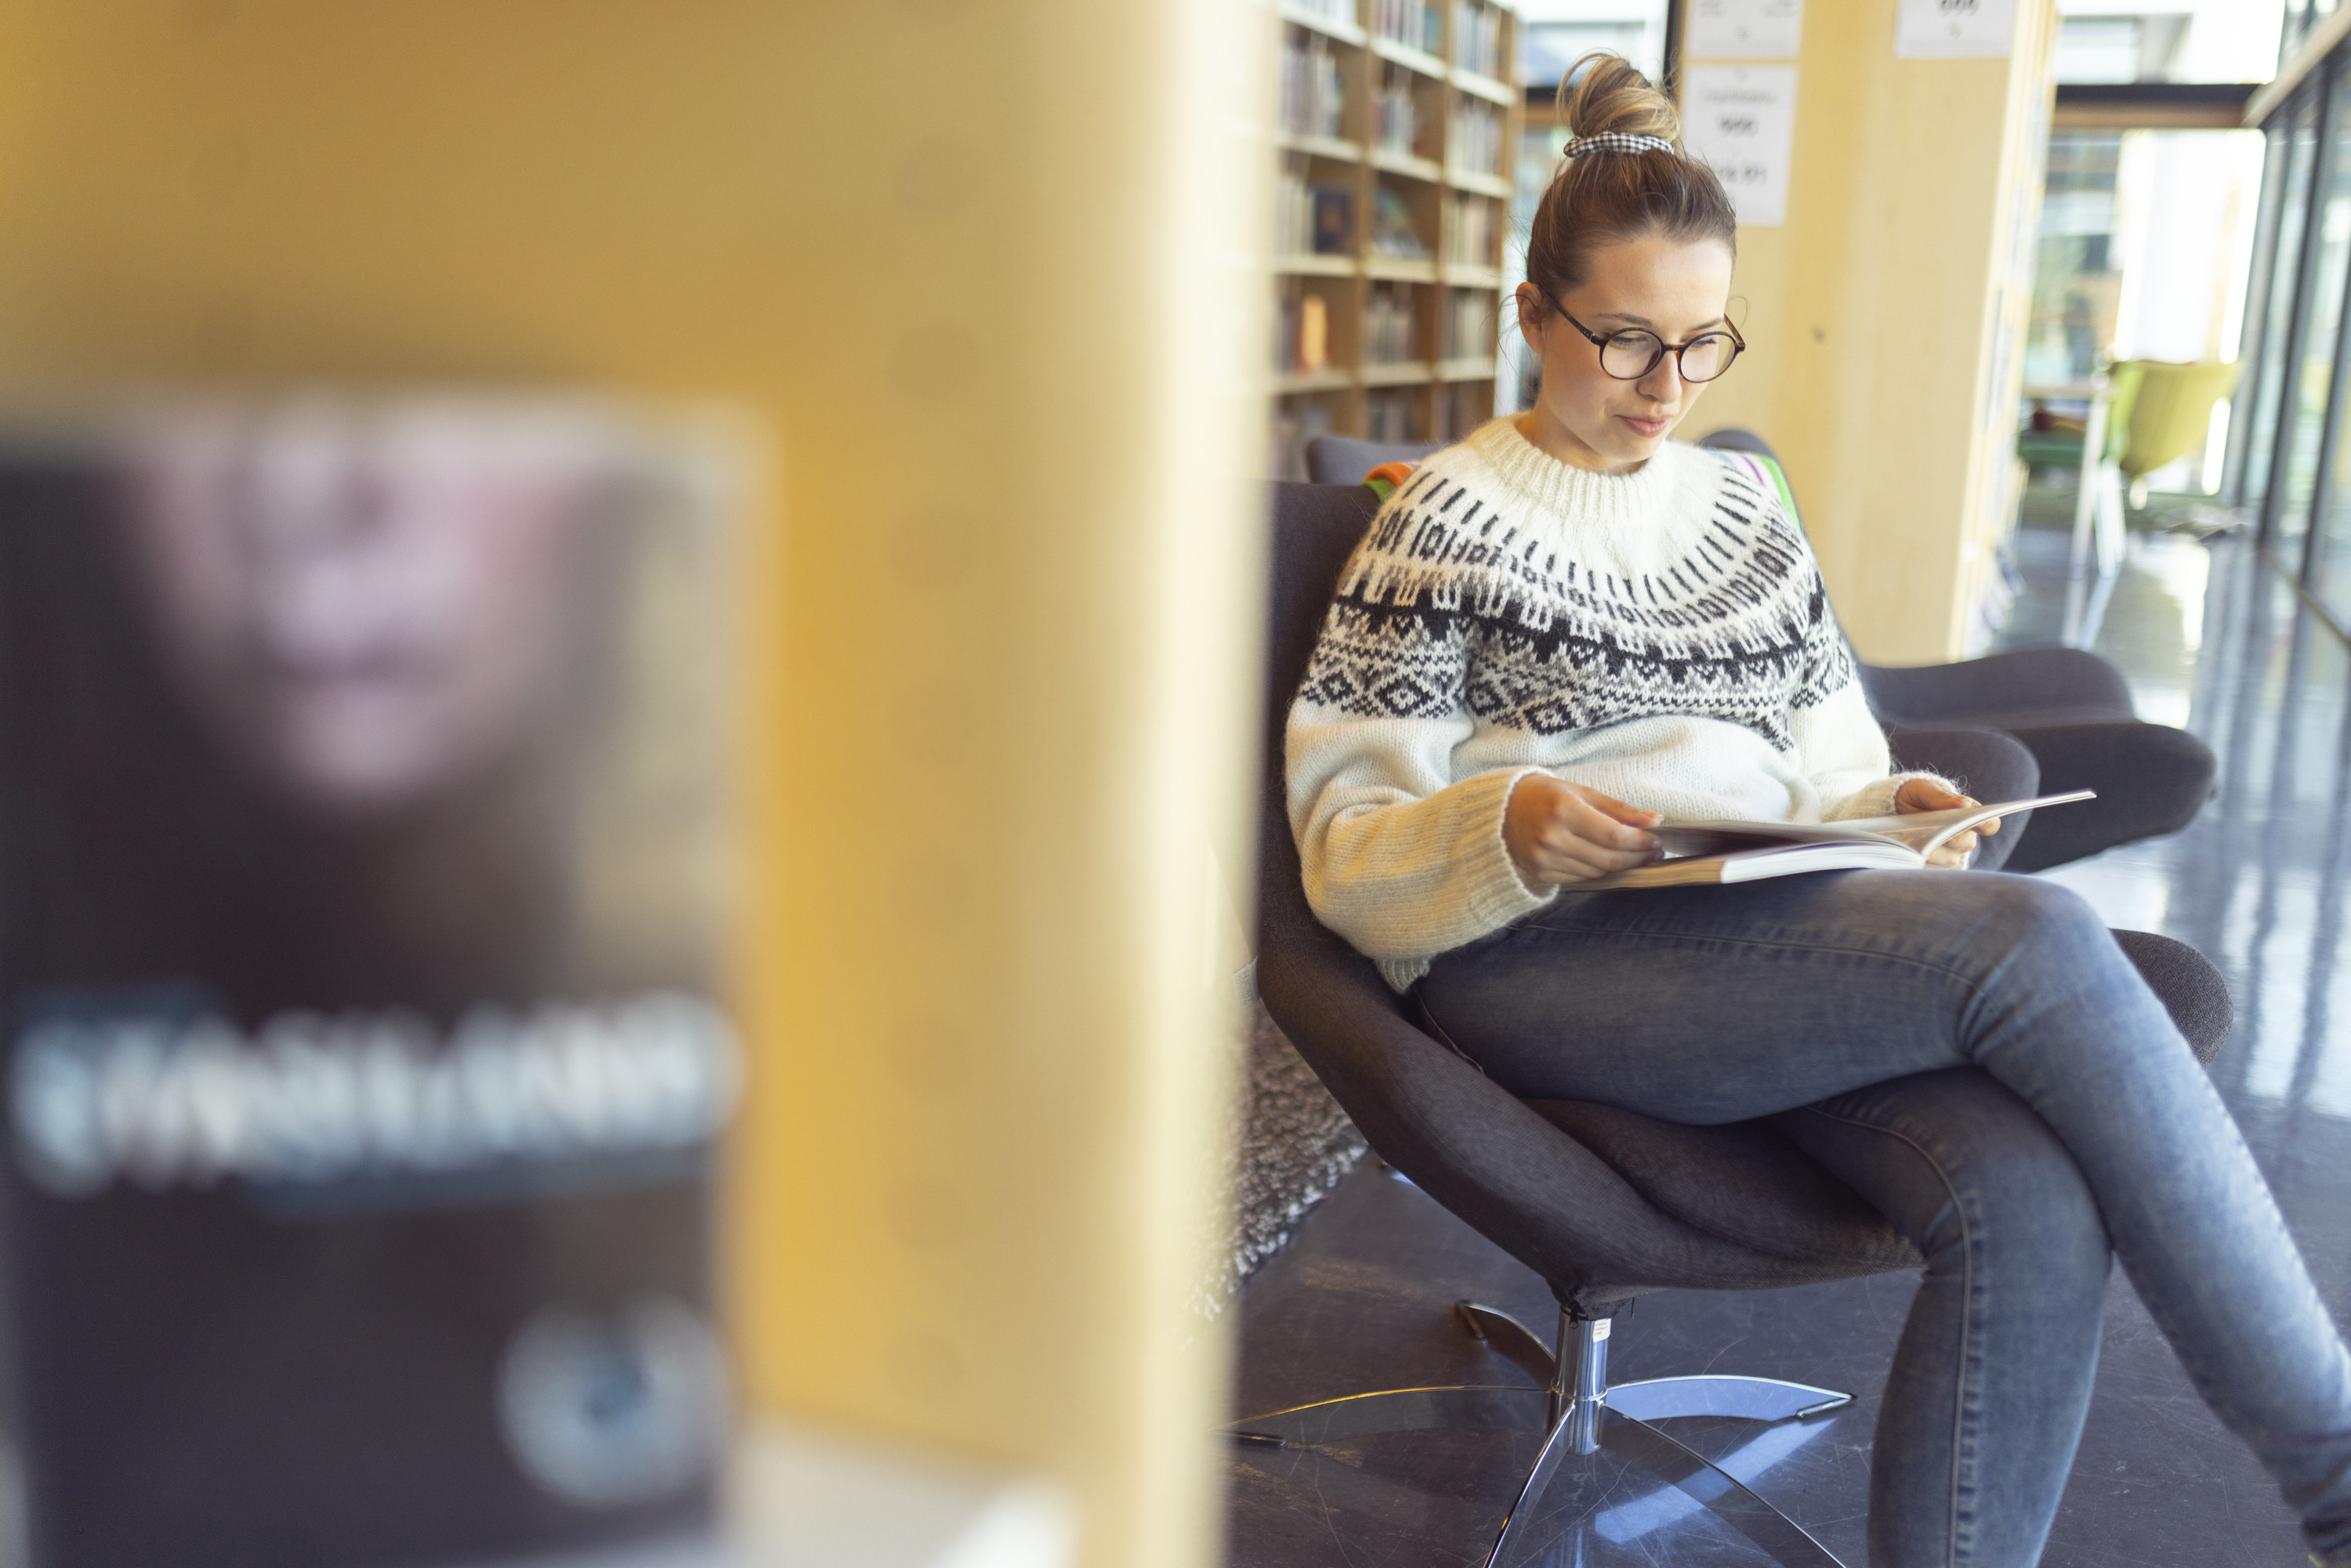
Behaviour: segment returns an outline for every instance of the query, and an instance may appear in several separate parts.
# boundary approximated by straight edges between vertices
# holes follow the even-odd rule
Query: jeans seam
[[[1843,955],[1903,964],[1967,986],[1971,992],[1980,996],[1980,985],[1974,977],[1956,968],[1928,959],[1867,947],[1824,941],[1804,941],[1729,934],[1700,934],[1607,925],[1585,926],[1550,925],[1530,921],[1520,929],[1540,930],[1555,935],[1609,936],[1715,943],[1771,948],[1783,951]]]
[[[1961,1225],[1962,1287],[1962,1322],[1959,1362],[1959,1386],[1955,1402],[1949,1497],[1949,1551],[1947,1562],[1950,1568],[1960,1568],[1960,1497],[1963,1488],[1959,1473],[1966,1449],[1964,1439],[1970,1405],[1967,1385],[1979,1361],[1968,1352],[1976,1332],[1973,1227],[1968,1207],[1944,1166],[1921,1142],[1896,1129],[1825,1111],[1816,1105],[1803,1107],[1806,1112],[1831,1121],[1891,1137],[1911,1148],[1925,1160],[1949,1195]]]

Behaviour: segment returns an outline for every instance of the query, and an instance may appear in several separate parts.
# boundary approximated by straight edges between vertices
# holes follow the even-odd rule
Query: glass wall
[[[2305,585],[2338,624],[2351,628],[2351,341],[2345,331],[2346,301],[2351,301],[2351,45],[2314,72],[2269,119],[2273,177],[2264,183],[2254,287],[2247,321],[2249,412],[2234,436],[2235,458],[2229,498],[2249,513],[2274,565]]]
[[[2247,457],[2242,468],[2245,503],[2258,507],[2268,492],[2281,393],[2285,381],[2298,275],[2302,264],[2315,145],[2316,88],[2314,83],[2297,97],[2272,134],[2272,166],[2282,171],[2282,179],[2265,183],[2263,312],[2257,327],[2249,321],[2246,337],[2254,345],[2253,395],[2242,429],[2247,442]]]
[[[2274,509],[2271,538],[2282,554],[2297,550],[2307,524],[2328,428],[2330,395],[2335,382],[2347,245],[2351,245],[2351,155],[2342,146],[2351,118],[2351,95],[2339,90],[2321,94],[2311,110],[2314,123],[2322,113],[2327,131],[2315,149],[2315,217],[2308,221],[2303,242],[2302,316],[2300,340],[2285,354],[2284,379],[2291,405],[2279,436],[2283,456],[2273,483]]]
[[[2113,248],[2117,222],[2116,187],[2123,132],[2113,131],[2053,132],[2048,143],[2045,186],[2024,355],[2024,380],[2030,386],[2086,382],[2099,369],[2103,354],[2115,340],[2121,280]]]

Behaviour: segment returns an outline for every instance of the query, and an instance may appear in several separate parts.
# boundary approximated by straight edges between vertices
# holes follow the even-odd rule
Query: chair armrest
[[[1972,798],[1988,802],[2028,798],[2038,792],[2041,774],[2034,754],[2018,739],[1998,730],[1970,727],[1917,729],[1891,727],[1886,734],[1896,768],[1929,771],[1952,780]],[[1989,871],[2001,868],[2033,815],[2028,810],[2003,820],[1999,832],[1980,837],[1970,869]]]
[[[2136,717],[2128,685],[2114,664],[2089,651],[2066,648],[2038,648],[2013,651],[1954,664],[1909,667],[1860,665],[1860,677],[1871,706],[1882,722],[1913,727],[1959,724],[2001,728],[2073,722],[2111,722]]]

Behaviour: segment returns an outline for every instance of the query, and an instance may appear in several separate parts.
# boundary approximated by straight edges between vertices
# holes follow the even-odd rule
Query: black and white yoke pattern
[[[1750,727],[1782,753],[1792,750],[1791,713],[1817,705],[1855,678],[1848,651],[1833,621],[1819,572],[1799,531],[1751,476],[1726,465],[1708,512],[1641,570],[1609,555],[1578,560],[1573,531],[1528,506],[1474,493],[1469,482],[1426,465],[1387,503],[1343,576],[1300,700],[1358,717],[1447,717],[1464,706],[1481,722],[1549,737],[1668,713],[1712,718]]]
[[[1803,534],[1743,458],[1668,442],[1635,473],[1613,476],[1572,467],[1536,450],[1505,419],[1427,460],[1382,509],[1344,570],[1287,728],[1288,799],[1311,898],[1322,918],[1376,960],[1399,989],[1426,969],[1427,957],[1489,933],[1550,901],[1520,881],[1501,841],[1503,813],[1517,779],[1538,769],[1671,818],[1834,819],[1890,811],[1896,779]]]

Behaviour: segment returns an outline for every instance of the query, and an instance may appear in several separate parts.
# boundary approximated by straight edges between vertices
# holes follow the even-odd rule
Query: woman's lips
[[[1645,438],[1652,437],[1663,434],[1669,426],[1670,421],[1664,418],[1646,420],[1626,415],[1616,416],[1630,427],[1635,434]]]

